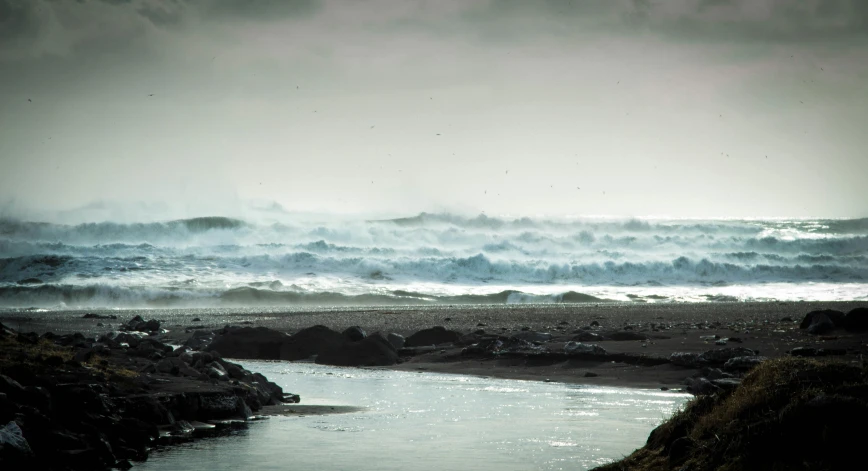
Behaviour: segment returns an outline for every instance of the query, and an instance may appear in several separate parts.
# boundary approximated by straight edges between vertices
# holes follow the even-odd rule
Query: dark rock
[[[647,336],[640,333],[629,331],[612,331],[614,332],[603,333],[604,340],[619,341],[641,341],[648,340]]]
[[[807,313],[800,324],[800,329],[807,329],[808,332],[815,335],[819,335],[827,333],[838,327],[844,327],[845,314],[842,311],[828,310],[818,310]]]
[[[697,359],[700,364],[722,365],[732,358],[743,356],[755,356],[756,352],[747,348],[739,347],[729,347],[731,348],[726,348],[710,350],[700,354]]]
[[[281,350],[290,337],[281,332],[263,327],[242,327],[226,330],[223,334],[216,337],[204,350],[209,351],[214,351],[225,357],[244,359],[287,359],[281,357]]]
[[[847,313],[844,320],[844,325],[847,330],[853,332],[863,332],[868,331],[868,307],[857,307]]]
[[[595,342],[604,340],[604,337],[595,333],[590,332],[582,330],[576,331],[576,335],[571,338],[572,341],[581,342]]]
[[[316,363],[339,366],[387,366],[396,364],[398,360],[397,350],[383,337],[378,332],[358,341],[346,341],[336,348],[328,349],[320,353],[316,359]]]
[[[735,378],[719,378],[710,381],[715,386],[725,391],[734,389],[741,384],[741,379]]]
[[[744,372],[752,369],[767,359],[766,357],[758,356],[748,356],[734,357],[727,360],[723,367],[724,370],[729,371]]]
[[[201,319],[198,317],[196,317],[192,319],[191,322],[201,322]]]
[[[441,326],[436,326],[431,328],[422,330],[415,333],[407,338],[405,344],[408,347],[424,346],[437,345],[456,342],[461,338],[461,334],[454,331],[448,330]]]
[[[102,315],[90,313],[86,313],[81,318],[88,319],[110,320],[118,319],[116,315]]]
[[[686,388],[689,393],[696,395],[707,395],[716,393],[720,391],[720,388],[704,377],[700,377],[698,378],[692,378],[688,379]]]
[[[587,372],[582,376],[587,377],[595,377],[600,376],[596,373],[592,372]]]
[[[395,333],[390,333],[387,335],[387,339],[392,346],[397,350],[399,350],[405,346],[406,340],[402,335]]]
[[[518,339],[528,342],[546,342],[552,340],[553,336],[549,333],[538,332],[532,331],[525,331],[513,335],[512,337]]]
[[[344,336],[339,333],[321,325],[317,325],[300,331],[282,342],[277,359],[291,361],[307,359],[324,351],[336,348],[343,344],[345,340]]]
[[[792,349],[789,353],[791,356],[804,357],[818,357],[834,355],[845,355],[847,350],[839,349],[826,349],[810,347],[797,347]]]
[[[18,424],[14,421],[10,421],[4,427],[0,428],[0,464],[8,463],[8,465],[19,464],[23,462],[33,454],[29,444]]]
[[[199,330],[194,332],[193,333],[190,338],[185,341],[183,345],[190,348],[194,350],[200,350],[210,344],[213,340],[215,336],[213,332]]]
[[[361,327],[357,326],[352,326],[343,331],[342,335],[349,340],[354,342],[362,340],[366,338],[367,334]]]
[[[607,351],[601,347],[595,344],[587,344],[578,342],[570,341],[564,347],[565,352],[569,354],[576,354],[599,355],[606,355]]]
[[[675,352],[670,355],[669,360],[673,365],[691,368],[695,368],[700,366],[700,362],[699,360],[700,354],[695,353],[681,352]]]

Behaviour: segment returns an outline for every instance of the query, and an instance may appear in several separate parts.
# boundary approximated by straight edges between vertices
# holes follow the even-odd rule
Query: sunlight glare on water
[[[374,369],[337,368],[306,363],[243,361],[243,367],[260,372],[289,392],[301,394],[303,404],[363,406],[362,412],[321,416],[277,417],[250,424],[249,428],[228,436],[202,440],[153,453],[149,461],[136,467],[142,470],[314,470],[407,470],[481,469],[504,470],[584,470],[630,453],[645,442],[649,432],[687,400],[687,395],[659,391],[586,386],[429,373],[419,373]]]

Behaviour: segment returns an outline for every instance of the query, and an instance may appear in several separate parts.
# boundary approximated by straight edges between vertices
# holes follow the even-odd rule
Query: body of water
[[[136,470],[208,471],[267,470],[441,470],[458,469],[491,470],[584,470],[600,465],[629,453],[644,444],[649,432],[689,399],[683,394],[656,391],[496,379],[471,376],[330,367],[306,363],[243,361],[245,368],[260,372],[289,391],[301,394],[303,404],[365,406],[361,412],[320,416],[273,417],[227,436],[197,441],[153,453],[148,461],[136,466]]]

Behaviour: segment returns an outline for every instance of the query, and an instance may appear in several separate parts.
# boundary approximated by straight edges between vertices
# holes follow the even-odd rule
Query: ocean
[[[584,217],[580,218],[515,218],[423,213],[413,217],[376,220],[309,216],[289,216],[272,220],[209,217],[138,223],[102,222],[66,224],[0,219],[0,308],[99,308],[386,305],[623,302],[794,301],[868,300],[868,219],[683,219]]]

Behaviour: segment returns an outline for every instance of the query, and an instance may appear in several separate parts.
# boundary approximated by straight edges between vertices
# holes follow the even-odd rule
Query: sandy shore
[[[806,346],[846,350],[845,358],[857,359],[865,350],[866,335],[840,332],[824,336],[812,336],[797,327],[806,312],[819,309],[849,310],[866,303],[852,302],[775,302],[771,303],[714,303],[674,304],[602,303],[598,304],[458,306],[297,310],[265,309],[184,309],[136,311],[89,311],[1,312],[0,321],[25,331],[66,333],[70,332],[99,333],[109,330],[139,312],[145,317],[159,319],[168,330],[167,339],[181,341],[197,329],[216,329],[228,324],[263,326],[290,333],[318,324],[338,330],[357,325],[369,332],[393,332],[407,336],[419,330],[437,325],[463,333],[480,332],[507,336],[526,330],[552,333],[553,339],[545,345],[555,351],[582,330],[593,332],[629,331],[647,336],[648,340],[615,341],[609,340],[594,342],[612,353],[627,353],[656,358],[668,358],[672,352],[703,352],[717,347],[714,336],[741,340],[728,342],[726,346],[750,348],[769,358],[782,356],[795,347]],[[646,366],[608,361],[570,361],[530,363],[521,359],[465,359],[457,346],[414,356],[393,367],[399,369],[616,386],[679,388],[694,371],[669,364]],[[117,320],[82,319],[84,313],[118,316]]]

